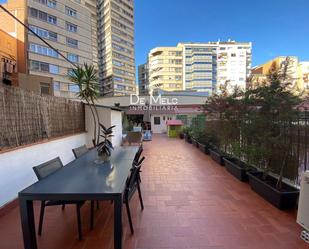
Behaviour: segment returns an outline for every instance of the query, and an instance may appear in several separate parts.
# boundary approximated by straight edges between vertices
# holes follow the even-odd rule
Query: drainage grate
[[[301,239],[302,239],[309,244],[309,232],[308,232],[304,230],[301,232]]]

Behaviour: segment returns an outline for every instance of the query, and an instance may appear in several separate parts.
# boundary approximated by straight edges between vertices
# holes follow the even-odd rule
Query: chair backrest
[[[142,133],[140,132],[135,132],[129,131],[127,134],[127,139],[129,143],[141,143],[142,141]]]
[[[76,159],[87,153],[89,151],[87,147],[85,146],[87,145],[82,145],[84,146],[81,146],[77,148],[72,149],[74,155]]]
[[[145,157],[144,157],[136,163],[133,160],[133,165],[130,171],[130,175],[127,180],[126,183],[126,187],[125,191],[124,196],[125,201],[129,200],[132,196],[136,189],[137,184],[139,184],[139,175],[143,160],[144,162]]]
[[[56,158],[49,161],[34,167],[33,168],[34,171],[38,179],[38,180],[42,180],[44,178],[55,172],[63,167],[63,165],[59,157]]]
[[[133,165],[138,163],[141,155],[143,151],[143,149],[142,145],[140,145],[138,150],[135,155],[133,162]]]

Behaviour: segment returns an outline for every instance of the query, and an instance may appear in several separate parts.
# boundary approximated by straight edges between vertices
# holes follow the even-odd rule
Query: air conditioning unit
[[[297,219],[297,223],[301,225],[307,232],[304,231],[304,233],[301,237],[308,242],[309,242],[309,237],[307,237],[309,229],[309,171],[307,171],[303,174],[301,182],[301,187],[299,201]]]

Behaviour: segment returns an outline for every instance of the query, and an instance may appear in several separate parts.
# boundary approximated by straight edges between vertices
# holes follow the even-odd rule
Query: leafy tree
[[[271,171],[279,176],[276,188],[282,189],[282,180],[284,176],[296,179],[299,165],[299,138],[295,138],[297,134],[299,115],[297,107],[301,100],[300,95],[297,95],[291,91],[294,82],[289,76],[289,59],[287,59],[284,64],[279,67],[274,63],[262,85],[249,89],[245,92],[236,87],[232,91],[228,91],[228,82],[220,90],[221,94],[215,94],[207,100],[205,107],[205,111],[207,115],[206,130],[206,139],[211,139],[215,138],[214,145],[220,150],[262,170],[265,178]]]

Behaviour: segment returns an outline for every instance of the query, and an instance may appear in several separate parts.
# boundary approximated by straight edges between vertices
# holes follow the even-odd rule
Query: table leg
[[[117,196],[114,201],[114,249],[122,249],[122,196],[120,195],[121,196]]]
[[[35,222],[34,218],[33,201],[31,200],[27,200],[23,198],[19,198],[20,210],[21,219],[23,236],[24,244],[24,248],[27,249],[37,249],[36,235],[35,232]]]

